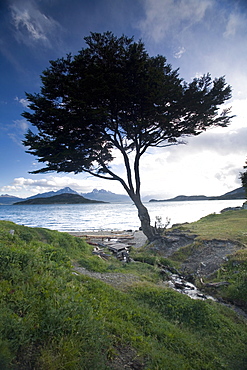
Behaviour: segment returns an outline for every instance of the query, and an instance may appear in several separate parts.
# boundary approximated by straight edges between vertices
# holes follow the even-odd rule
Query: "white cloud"
[[[23,98],[21,98],[15,97],[15,100],[21,104],[24,108],[27,108],[30,103],[29,101]]]
[[[25,134],[26,133],[29,126],[28,125],[27,121],[24,119],[19,119],[21,120],[16,120],[11,124],[5,125],[4,129],[9,138],[19,146],[23,149],[24,148],[22,143],[23,137],[24,139],[23,134]]]
[[[48,175],[45,177],[35,179],[22,177],[15,178],[11,184],[1,187],[0,191],[4,193],[8,193],[13,195],[17,194],[17,196],[23,197],[27,197],[33,195],[50,191],[56,191],[65,187],[69,187],[76,191],[80,193],[84,193],[91,192],[95,188],[102,189],[100,188],[108,189],[107,185],[111,181],[105,181],[105,182],[95,178],[84,176],[86,175],[56,176]]]
[[[145,36],[149,35],[150,38],[156,42],[161,42],[161,40],[171,34],[174,36],[196,23],[200,22],[204,17],[206,10],[212,6],[213,2],[212,0],[201,0],[199,3],[198,0],[181,0],[177,1],[173,0],[145,0],[145,6],[146,15],[145,19],[139,22],[138,27]]]
[[[187,50],[183,47],[180,47],[178,51],[174,53],[174,57],[177,59],[180,59],[182,56],[186,51]]]
[[[41,43],[47,47],[51,47],[50,37],[51,39],[61,28],[58,22],[51,17],[49,17],[44,14],[38,9],[37,4],[32,1],[25,1],[21,2],[17,1],[10,6],[11,12],[12,22],[15,28],[15,35],[18,41],[28,45],[32,45],[37,43]]]
[[[12,15],[16,29],[20,30],[25,29],[27,30],[31,38],[32,38],[36,40],[42,39],[40,40],[47,40],[47,37],[46,37],[43,29],[40,23],[36,22],[38,21],[33,18],[32,20],[28,11],[26,10],[20,11],[16,6],[12,6]]]
[[[246,19],[244,15],[239,13],[236,11],[230,14],[226,24],[226,28],[224,34],[223,32],[223,36],[226,38],[229,38],[235,36],[237,32],[241,29],[246,29]]]
[[[26,132],[28,128],[28,124],[26,120],[24,119],[20,119],[22,120],[15,120],[14,122],[14,126],[19,130],[25,133]]]
[[[159,194],[163,199],[182,194],[187,195],[218,195],[223,194],[228,191],[241,186],[240,182],[238,179],[239,172],[244,161],[244,156],[238,153],[229,152],[227,155],[222,155],[213,150],[204,150],[199,147],[195,150],[189,143],[187,146],[181,146],[170,148],[163,158],[161,153],[157,153],[147,157],[141,168],[141,176],[144,194],[154,195]]]

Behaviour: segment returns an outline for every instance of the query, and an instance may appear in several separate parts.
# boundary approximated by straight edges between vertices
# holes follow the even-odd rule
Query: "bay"
[[[102,204],[97,204],[56,205],[0,205],[0,220],[7,220],[19,224],[31,227],[39,227],[66,232],[74,231],[79,232],[105,230],[138,230],[140,226],[136,207],[130,203],[117,203]],[[242,206],[244,199],[242,200],[218,200],[202,201],[168,202],[152,202],[144,203],[148,209],[153,226],[157,216],[162,218],[162,222],[166,223],[166,218],[170,218],[170,225],[177,223],[192,222],[212,213],[219,213],[223,208],[230,207]]]

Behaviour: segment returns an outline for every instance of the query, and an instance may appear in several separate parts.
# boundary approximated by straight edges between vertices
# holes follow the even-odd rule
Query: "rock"
[[[243,207],[239,207],[241,206],[237,207],[230,207],[224,208],[224,209],[219,212],[222,213],[229,211],[235,211],[243,209]]]

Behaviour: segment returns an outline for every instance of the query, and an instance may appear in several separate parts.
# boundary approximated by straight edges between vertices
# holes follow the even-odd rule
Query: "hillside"
[[[78,194],[63,193],[63,194],[47,197],[41,197],[29,199],[19,202],[14,203],[14,205],[26,205],[57,204],[72,204],[93,203],[103,203],[105,202],[87,199],[82,196]]]
[[[241,199],[245,199],[245,191],[244,187],[241,187],[231,191],[219,196],[215,196],[195,195],[190,196],[180,195],[173,198],[161,200],[153,199],[150,200],[150,202],[169,202],[174,201],[172,202],[179,201],[190,201],[209,200],[222,200]]]
[[[170,288],[169,281],[172,271],[180,269],[180,263],[190,258],[191,252],[200,246],[200,239],[191,247],[169,260],[147,246],[139,249],[133,248],[130,253],[133,262],[123,263],[111,255],[104,259],[94,254],[93,246],[88,245],[83,238],[74,237],[68,234],[45,229],[26,227],[5,221],[0,221],[1,244],[0,249],[1,259],[0,292],[0,368],[8,370],[39,369],[130,370],[179,369],[242,370],[246,369],[247,324],[246,320],[224,305],[210,299],[204,300],[193,299]],[[229,237],[238,240],[238,250],[226,260],[222,260],[222,266],[214,276],[205,278],[205,286],[210,283],[227,281],[230,285],[223,285],[218,288],[211,288],[211,294],[222,296],[225,300],[239,302],[247,308],[246,275],[247,254],[244,246],[247,242],[246,235],[246,223],[247,211],[226,212],[221,215],[211,215],[195,223],[183,225],[180,231],[187,233],[195,233],[201,238],[221,237],[226,229]],[[212,229],[218,233],[212,235]]]

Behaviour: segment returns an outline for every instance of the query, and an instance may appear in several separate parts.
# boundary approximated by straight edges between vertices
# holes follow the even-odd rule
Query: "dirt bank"
[[[178,229],[173,229],[175,230],[167,231],[162,243],[153,246],[150,248],[163,256],[174,260],[181,261],[181,270],[193,274],[198,274],[201,276],[207,276],[217,271],[226,260],[229,255],[234,253],[243,247],[239,243],[229,240],[221,240],[217,239],[203,240],[194,235],[189,232],[185,232]]]

